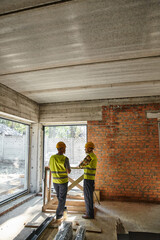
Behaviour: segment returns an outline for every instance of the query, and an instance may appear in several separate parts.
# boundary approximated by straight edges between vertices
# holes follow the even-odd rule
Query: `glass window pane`
[[[4,119],[0,118],[0,202],[21,192],[28,189],[28,159],[29,139],[29,126],[24,124]]]

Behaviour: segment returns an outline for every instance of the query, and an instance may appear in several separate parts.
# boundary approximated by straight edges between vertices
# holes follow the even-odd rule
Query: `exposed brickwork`
[[[106,106],[102,107],[103,121],[88,121],[88,140],[93,141],[96,146],[95,152],[98,157],[98,162],[96,180],[96,188],[101,190],[101,195],[102,199],[128,200],[135,201],[141,201],[160,202],[160,153],[159,148],[158,125],[157,119],[146,119],[146,112],[150,110],[160,110],[160,104],[147,104],[145,105],[134,105],[112,106]]]

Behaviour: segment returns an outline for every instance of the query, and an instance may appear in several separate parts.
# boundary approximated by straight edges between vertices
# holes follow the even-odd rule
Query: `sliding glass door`
[[[27,190],[28,188],[28,160],[29,140],[29,126],[24,124],[5,119],[0,118],[0,203],[1,203]]]

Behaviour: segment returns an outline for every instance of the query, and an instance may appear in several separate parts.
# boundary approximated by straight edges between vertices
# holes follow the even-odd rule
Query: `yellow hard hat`
[[[66,148],[66,146],[64,142],[58,142],[56,145],[56,147],[57,149],[62,148]]]
[[[90,148],[94,149],[95,147],[94,143],[90,142],[88,142],[85,144],[85,148]]]

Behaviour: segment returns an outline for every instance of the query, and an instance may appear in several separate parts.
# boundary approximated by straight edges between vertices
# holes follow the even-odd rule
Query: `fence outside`
[[[18,136],[7,136],[3,134],[0,134],[0,161],[7,161],[12,160],[10,161],[19,160],[25,160],[26,148],[26,135]]]

